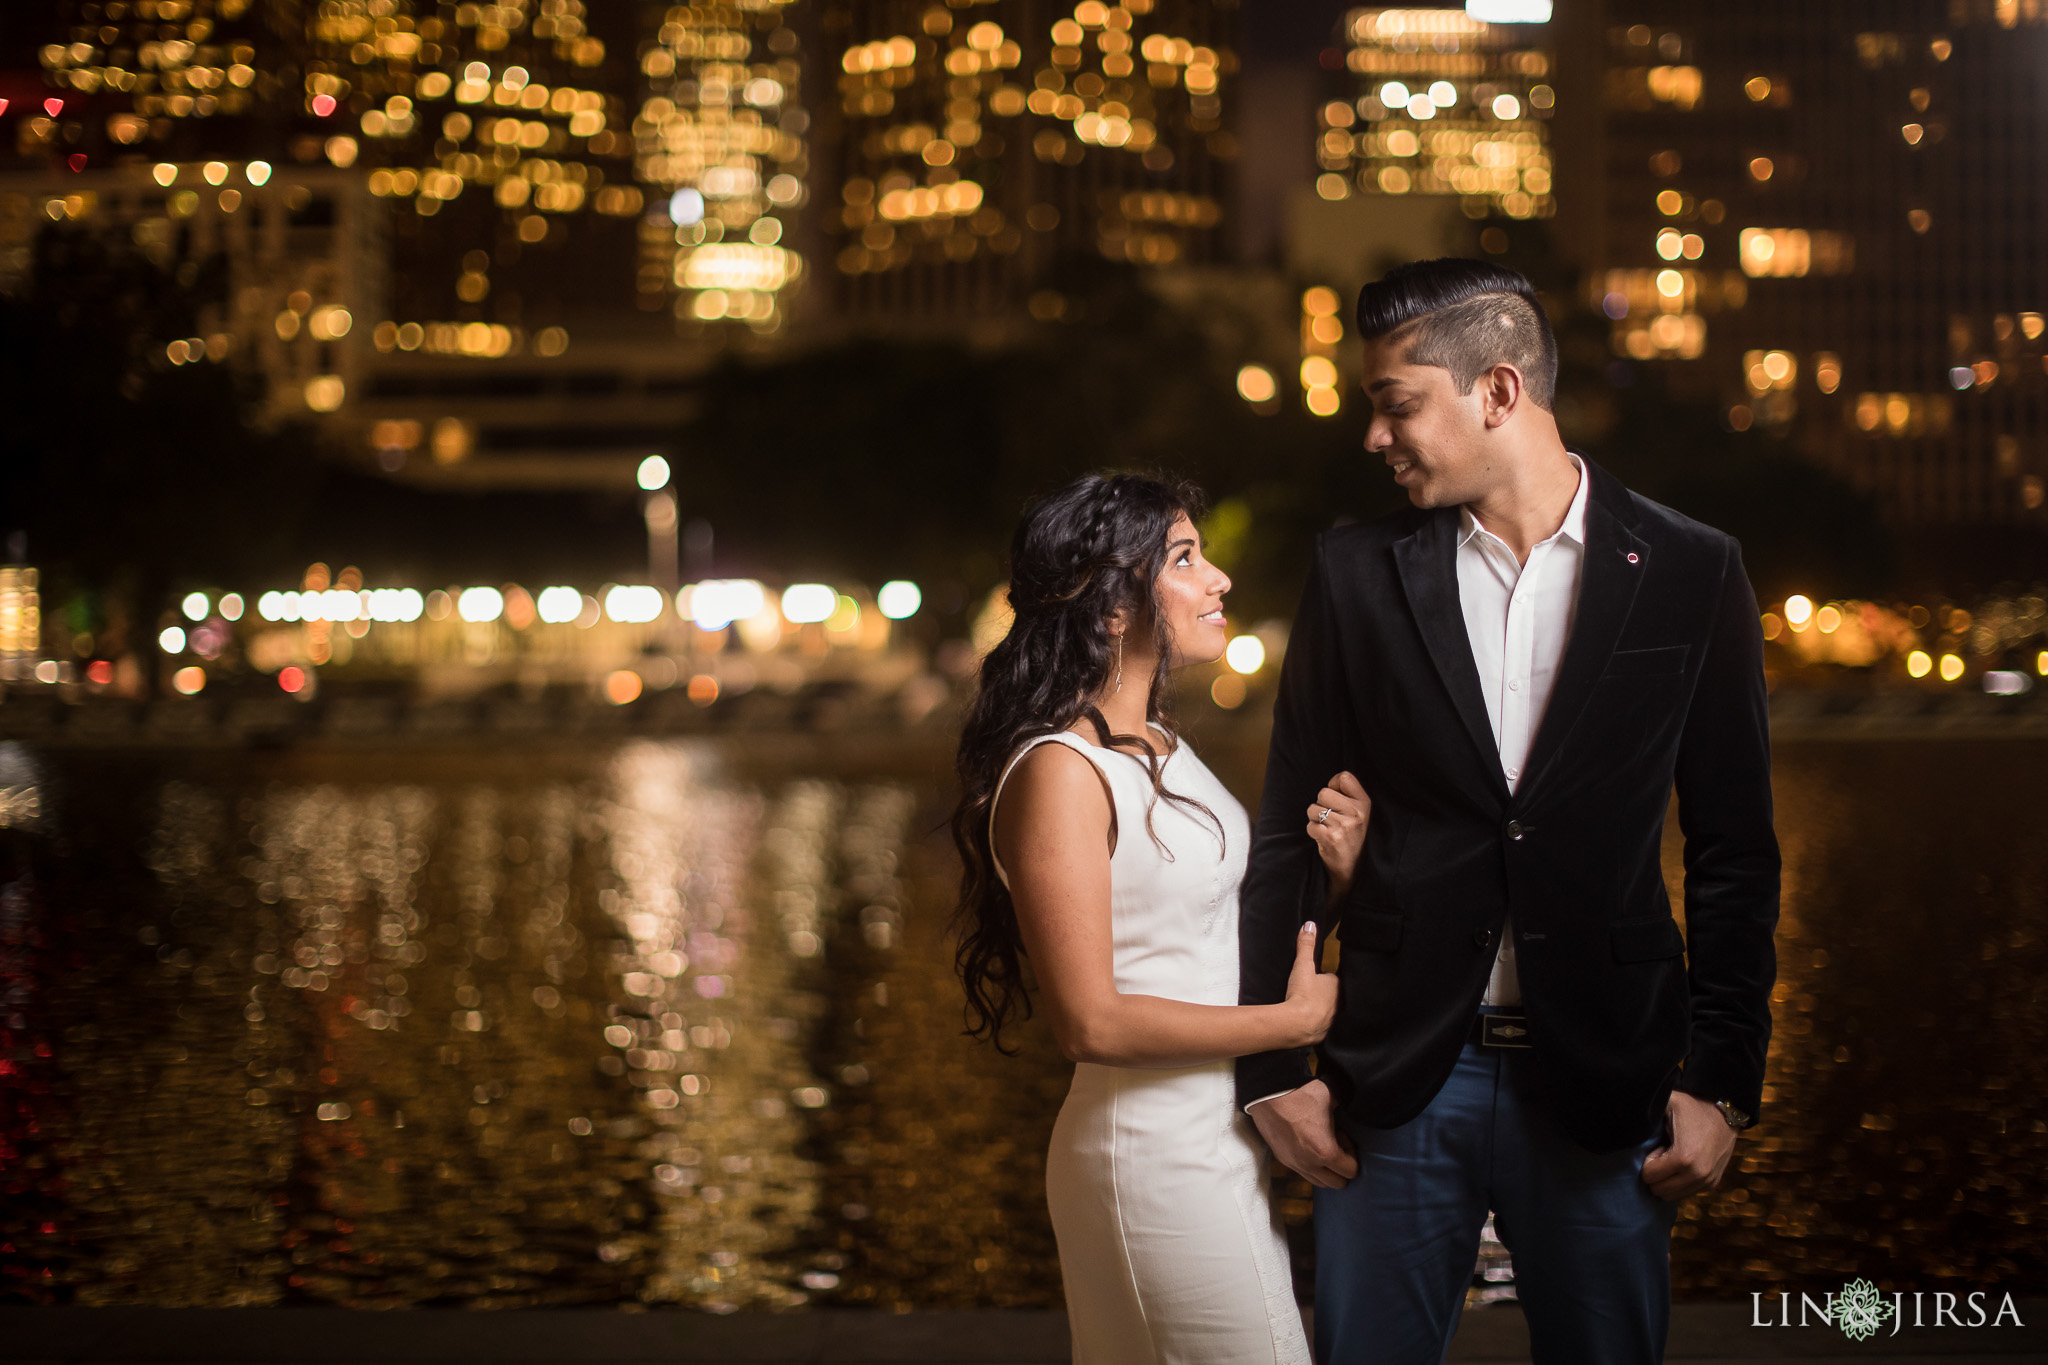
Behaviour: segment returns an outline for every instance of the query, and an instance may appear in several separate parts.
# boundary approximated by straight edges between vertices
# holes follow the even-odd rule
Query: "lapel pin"
[[[1639,563],[1639,556],[1636,552],[1631,552],[1626,555],[1627,562],[1633,565]]]

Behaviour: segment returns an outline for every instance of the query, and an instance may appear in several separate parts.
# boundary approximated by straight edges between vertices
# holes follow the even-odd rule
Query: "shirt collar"
[[[1586,545],[1588,505],[1590,478],[1587,467],[1577,454],[1567,451],[1568,456],[1579,475],[1579,482],[1571,503],[1556,535],[1568,538],[1582,548]],[[1461,548],[1484,529],[1468,506],[1462,504],[1459,510],[1461,528],[1457,544]]]

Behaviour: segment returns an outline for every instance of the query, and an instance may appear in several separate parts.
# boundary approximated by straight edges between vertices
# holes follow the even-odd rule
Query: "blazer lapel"
[[[1394,543],[1393,550],[1402,585],[1428,652],[1445,687],[1483,761],[1481,765],[1504,798],[1507,789],[1498,759],[1498,750],[1482,694],[1459,595],[1456,562],[1458,515],[1456,509],[1439,509],[1430,514],[1416,532]]]
[[[1624,629],[1649,562],[1650,546],[1633,533],[1634,509],[1624,486],[1586,459],[1588,474],[1594,481],[1588,501],[1587,534],[1578,601],[1572,628],[1555,682],[1529,756],[1527,775],[1516,791],[1524,803],[1540,783],[1580,719]]]

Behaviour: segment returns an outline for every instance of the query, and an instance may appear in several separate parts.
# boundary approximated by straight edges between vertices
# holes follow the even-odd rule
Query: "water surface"
[[[838,1303],[896,1307],[1058,1305],[1060,1281],[1042,1202],[1042,1153],[1067,1073],[1041,1027],[1008,1059],[964,1040],[943,930],[956,874],[944,836],[943,748],[912,738],[889,746],[637,740],[604,747],[317,749],[266,754],[9,750],[0,915],[0,1299],[90,1304],[683,1305],[718,1311]],[[1776,790],[1788,872],[1768,1109],[1722,1192],[1683,1208],[1673,1255],[1680,1295],[1721,1298],[1838,1285],[1855,1273],[1907,1288],[2048,1289],[2048,1245],[2038,1217],[2048,1190],[2048,825],[2039,793],[2048,743],[1894,742],[1781,746]],[[1246,729],[1204,739],[1210,762],[1244,794],[1255,784],[1261,736]],[[1303,1233],[1306,1188],[1281,1180],[1282,1209]]]

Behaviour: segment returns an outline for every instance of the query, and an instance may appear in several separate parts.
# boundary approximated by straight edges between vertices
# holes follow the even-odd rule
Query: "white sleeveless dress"
[[[1311,1358],[1292,1290],[1288,1252],[1263,1179],[1264,1149],[1235,1103],[1233,1064],[1223,1060],[1179,1069],[1142,1069],[1079,1063],[1055,1126],[1047,1163],[1047,1195],[1059,1252],[1077,1365],[1309,1365]],[[1213,811],[1223,830],[1197,812],[1155,797],[1146,760],[1063,733],[1035,739],[1013,758],[1002,779],[1038,743],[1062,742],[1098,765],[1113,794],[1119,836],[1110,861],[1114,980],[1119,992],[1234,1007],[1238,998],[1238,895],[1251,835],[1244,809],[1183,742],[1165,759],[1165,786]]]

